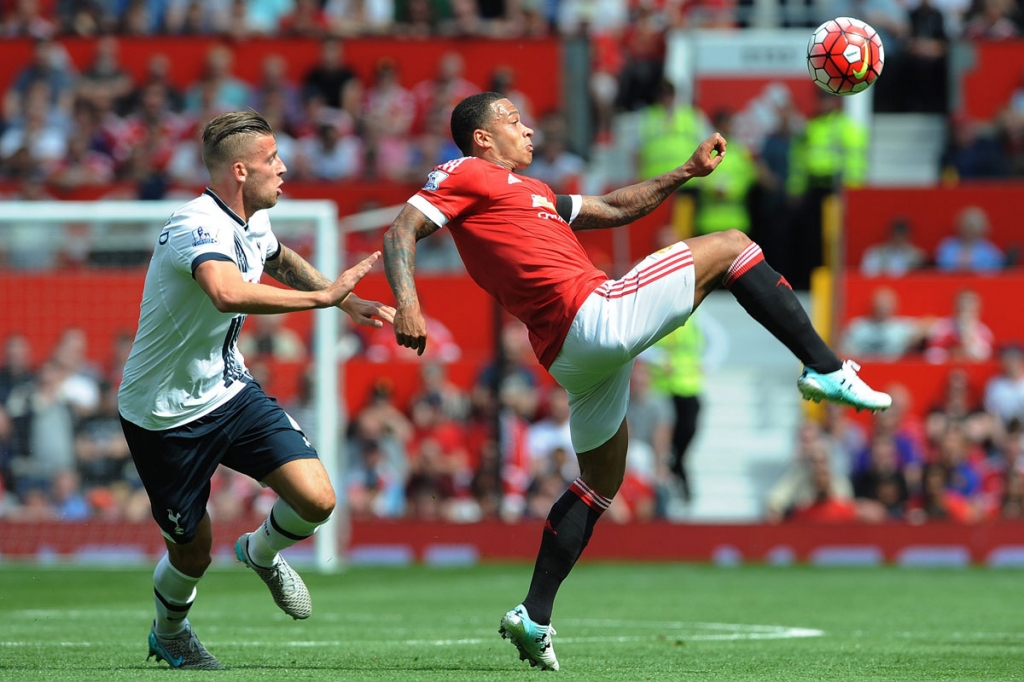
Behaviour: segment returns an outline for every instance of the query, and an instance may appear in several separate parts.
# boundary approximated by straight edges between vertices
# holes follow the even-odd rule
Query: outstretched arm
[[[640,183],[614,191],[602,196],[583,196],[579,214],[572,223],[573,231],[621,226],[648,214],[691,178],[709,175],[723,159],[726,152],[726,141],[719,133],[715,133],[699,145],[686,163],[669,172]]]
[[[385,234],[383,250],[386,277],[398,303],[394,321],[394,327],[397,343],[401,346],[415,349],[421,356],[426,346],[426,321],[421,311],[414,281],[416,242],[436,231],[440,227],[413,205],[406,205]]]
[[[265,264],[265,271],[276,280],[298,291],[313,292],[326,289],[332,285],[331,281],[295,251],[282,244],[278,256]],[[365,300],[350,292],[337,306],[346,313],[357,323],[366,326],[383,327],[381,320],[392,322],[394,317],[394,309],[379,302]]]

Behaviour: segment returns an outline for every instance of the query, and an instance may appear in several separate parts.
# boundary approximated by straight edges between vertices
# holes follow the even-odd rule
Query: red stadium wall
[[[1020,524],[998,523],[969,526],[935,523],[919,526],[900,524],[868,525],[859,524],[703,525],[657,523],[628,525],[602,524],[588,546],[584,561],[620,560],[657,561],[808,563],[979,563],[1024,562],[1024,528]],[[431,522],[354,522],[348,544],[349,557],[390,557],[390,561],[430,561],[432,555],[460,556],[466,561],[533,561],[542,529],[539,522],[509,524],[486,522],[465,525]],[[161,537],[152,524],[31,522],[15,523],[0,521],[0,557],[8,559],[129,557],[153,561],[165,551]],[[257,520],[214,524],[214,556],[233,557],[231,543],[240,533],[249,531]]]
[[[530,98],[535,113],[539,115],[561,107],[561,47],[556,39],[521,39],[502,41],[476,39],[458,40],[435,39],[399,40],[392,38],[353,38],[344,41],[344,60],[367,84],[372,83],[374,65],[385,56],[397,62],[401,84],[408,88],[435,75],[438,61],[445,52],[454,51],[462,55],[465,62],[464,77],[483,89],[488,86],[493,70],[500,66],[508,66],[514,71],[516,88]],[[164,53],[171,59],[171,81],[181,89],[200,80],[208,50],[217,43],[227,45],[235,53],[234,72],[237,77],[252,83],[258,83],[264,56],[275,53],[286,57],[289,77],[299,81],[318,60],[320,43],[310,39],[250,38],[240,45],[210,37],[173,36],[119,37],[120,57],[123,66],[137,82],[142,80],[149,57],[156,53]],[[31,60],[32,41],[24,39],[4,39],[0,44],[0,93],[8,88],[22,67]],[[87,69],[94,57],[96,41],[88,39],[70,38],[61,41],[79,72]]]
[[[972,118],[985,121],[992,120],[1006,107],[1013,91],[1024,84],[1024,40],[1017,39],[1004,41],[976,41],[963,46],[971,51],[973,59],[971,68],[963,75],[962,111]]]
[[[1019,184],[977,183],[966,183],[954,187],[934,188],[883,188],[848,190],[845,197],[844,231],[845,235],[843,263],[857,268],[867,247],[887,239],[890,224],[896,217],[904,217],[910,220],[912,241],[932,256],[940,240],[955,233],[954,219],[962,209],[969,206],[980,206],[987,213],[991,228],[990,238],[1004,249],[1011,245],[1024,243],[1024,230],[1021,225],[1021,204],[1022,190]]]

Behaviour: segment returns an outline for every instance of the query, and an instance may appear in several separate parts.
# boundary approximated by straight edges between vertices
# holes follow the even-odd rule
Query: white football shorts
[[[638,354],[686,322],[693,309],[695,278],[692,254],[685,242],[679,242],[647,257],[621,279],[606,281],[589,296],[578,312],[559,353],[549,369],[550,373],[568,393],[570,409],[570,427],[573,446],[577,453],[592,450],[606,442],[617,432],[626,414],[633,361]]]

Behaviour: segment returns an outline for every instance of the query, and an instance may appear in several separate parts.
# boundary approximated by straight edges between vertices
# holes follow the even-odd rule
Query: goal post
[[[314,535],[315,565],[320,572],[340,571],[344,565],[340,539],[348,536],[348,512],[343,481],[347,464],[344,444],[339,437],[340,428],[329,428],[348,419],[340,387],[343,368],[337,363],[337,348],[342,320],[337,307],[314,310],[313,337],[313,364],[317,379],[315,383],[315,406],[319,429],[315,446],[334,485],[338,501],[335,513]],[[0,201],[0,245],[4,242],[4,232],[15,225],[37,225],[42,229],[56,225],[88,225],[91,245],[100,250],[107,248],[151,250],[160,227],[187,200],[133,201],[98,200],[94,201]],[[332,280],[337,278],[345,261],[344,242],[340,237],[337,203],[332,201],[288,199],[272,209],[271,217],[275,233],[287,244],[289,235],[304,234],[312,230],[315,268]],[[353,220],[350,228],[359,229],[366,221]]]

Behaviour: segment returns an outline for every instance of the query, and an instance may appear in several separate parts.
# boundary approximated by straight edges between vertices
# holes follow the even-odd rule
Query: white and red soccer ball
[[[807,67],[812,79],[822,89],[836,95],[851,95],[865,90],[876,81],[882,71],[884,60],[884,49],[878,34],[871,26],[857,19],[846,17],[839,17],[828,21],[815,30],[808,43]]]

